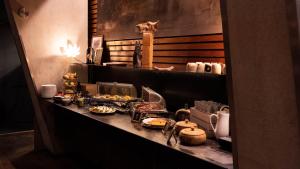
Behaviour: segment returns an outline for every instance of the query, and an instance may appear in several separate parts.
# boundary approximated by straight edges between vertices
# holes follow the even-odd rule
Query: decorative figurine
[[[94,64],[95,52],[95,50],[93,48],[89,47],[88,48],[86,54],[86,64]]]
[[[154,22],[148,21],[148,22],[137,24],[136,27],[138,27],[141,34],[142,32],[143,36],[143,44],[142,49],[143,53],[142,60],[142,67],[147,68],[152,68],[153,66],[153,50],[154,36],[154,32],[158,31],[157,30],[158,23],[159,21]]]
[[[158,22],[160,21],[153,22],[149,21],[147,22],[138,24],[137,23],[136,28],[137,26],[140,32],[141,33],[152,32],[150,33],[156,32],[158,27]]]
[[[141,45],[140,41],[136,41],[135,46],[135,48],[133,56],[133,67],[136,68],[140,68],[142,65],[141,61],[142,57],[141,52]]]

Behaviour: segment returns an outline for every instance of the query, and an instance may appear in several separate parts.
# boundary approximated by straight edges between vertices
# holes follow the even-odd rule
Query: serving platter
[[[98,96],[93,96],[92,99],[93,101],[102,102],[122,102],[126,103],[136,101],[139,99],[137,98],[136,98],[129,96],[112,95],[96,95]]]
[[[104,106],[94,106],[90,108],[89,107],[89,111],[94,114],[101,115],[105,115],[114,114],[116,111],[116,109],[112,107]]]
[[[148,128],[159,129],[163,129],[165,126],[168,120],[167,118],[147,118],[143,120],[142,121],[141,125]]]
[[[150,113],[157,114],[164,113],[168,113],[168,111],[161,105],[159,104],[161,103],[155,102],[132,102],[131,107],[132,110],[136,112],[145,113]]]

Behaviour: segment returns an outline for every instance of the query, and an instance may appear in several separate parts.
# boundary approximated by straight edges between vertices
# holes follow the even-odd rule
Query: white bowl
[[[40,94],[42,98],[50,98],[54,97],[57,93],[57,88],[55,84],[44,84],[46,85],[41,85]]]

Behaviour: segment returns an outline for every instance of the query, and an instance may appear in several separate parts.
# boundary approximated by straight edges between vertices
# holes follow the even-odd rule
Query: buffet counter
[[[127,165],[131,168],[170,168],[183,166],[185,168],[189,166],[197,166],[211,169],[216,168],[233,168],[233,161],[231,153],[220,149],[216,141],[208,139],[204,145],[196,146],[184,146],[179,143],[171,145],[166,144],[168,135],[162,134],[161,130],[156,130],[144,128],[138,123],[132,123],[131,118],[128,114],[100,115],[95,115],[89,112],[87,107],[80,108],[76,105],[63,106],[55,103],[51,100],[43,100],[44,105],[53,118],[54,124],[53,131],[55,136],[60,140],[60,147],[64,148],[66,152],[75,154],[78,156],[82,155],[87,157],[87,159],[93,159],[95,165],[99,165],[108,168],[118,168],[115,166],[121,166],[123,167]],[[80,142],[77,137],[85,137],[85,142]],[[138,166],[144,163],[147,162],[148,166]],[[108,163],[110,156],[114,157],[112,161]],[[109,167],[114,162],[113,167]],[[132,154],[137,154],[132,157]]]

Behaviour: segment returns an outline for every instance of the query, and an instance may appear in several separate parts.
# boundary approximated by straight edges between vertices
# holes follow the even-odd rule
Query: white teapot
[[[216,138],[225,137],[229,136],[229,115],[230,115],[228,111],[224,110],[223,111],[221,107],[220,111],[217,111],[217,114],[211,114],[210,117],[210,124],[213,129],[213,130],[215,134]],[[213,117],[215,117],[217,118],[217,122],[215,126],[213,125],[212,121]]]

